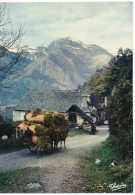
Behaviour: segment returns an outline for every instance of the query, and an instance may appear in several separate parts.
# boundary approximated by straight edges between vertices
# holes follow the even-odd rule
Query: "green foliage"
[[[25,188],[28,183],[39,183],[40,177],[38,173],[39,169],[40,168],[23,168],[25,169],[20,169],[13,171],[8,171],[4,173],[0,173],[0,193],[22,193],[27,192],[27,189]]]
[[[91,78],[89,82],[88,80],[87,87],[87,88],[91,90],[95,96],[96,94],[96,96],[101,98],[107,96],[108,96],[109,92],[110,94],[110,89],[108,84],[107,86],[106,80],[110,75],[109,76],[110,72],[106,69],[105,69],[100,72],[96,72]]]
[[[111,135],[112,140],[114,145],[119,153],[123,158],[126,158],[126,156],[132,157],[133,147],[133,135],[132,128],[133,130],[132,117],[132,66],[132,53],[129,49],[124,51],[120,49],[116,58],[117,59],[113,59],[113,63],[111,64],[110,69],[112,77],[108,79],[108,81],[112,87],[112,90],[111,95],[109,101],[107,112],[108,112],[109,124]]]
[[[111,92],[113,88],[113,87],[118,85],[121,79],[123,79],[131,81],[132,79],[132,72],[133,58],[133,54],[131,50],[129,49],[124,50],[124,51],[121,49],[119,49],[117,56],[112,59],[109,64],[110,65],[108,69],[110,72],[110,77],[108,77],[107,81],[109,84],[111,88]]]
[[[8,140],[4,140],[0,139],[0,149],[0,153],[9,152],[17,150],[24,148],[24,145],[17,140],[15,138],[16,131],[15,130],[17,125],[21,123],[19,122],[15,122],[17,123],[1,120],[0,121],[0,138],[4,135],[7,135],[8,136]],[[14,134],[14,139],[13,137]]]
[[[128,193],[133,191],[133,163],[132,159],[133,151],[133,128],[132,109],[133,105],[132,100],[132,78],[133,54],[131,50],[127,49],[125,50],[119,49],[117,56],[111,59],[109,66],[100,72],[96,73],[89,82],[89,86],[91,87],[93,93],[99,97],[108,96],[108,105],[106,110],[109,121],[110,136],[101,149],[98,148],[96,151],[94,151],[87,157],[89,161],[86,166],[85,169],[88,178],[87,189],[88,192],[124,192]],[[108,185],[116,183],[117,187],[117,185],[126,184],[126,187],[115,191],[112,191]],[[101,162],[98,164],[95,163],[96,158],[99,158]],[[115,166],[109,166],[113,162]]]
[[[1,119],[0,124],[0,139],[3,135],[7,135],[10,139],[12,137],[13,129],[13,122],[6,121],[2,121]]]
[[[21,142],[15,139],[11,139],[4,141],[0,140],[0,153],[9,152],[17,150],[22,149],[25,147]]]
[[[4,121],[2,116],[0,114],[0,122],[3,122]]]
[[[101,98],[108,96],[108,105],[106,111],[109,121],[109,126],[111,134],[111,138],[113,142],[113,147],[117,147],[116,148],[119,153],[123,158],[127,156],[132,157],[133,146],[132,145],[133,141],[132,128],[133,130],[132,114],[133,110],[132,109],[133,105],[132,104],[132,78],[133,54],[131,50],[129,49],[124,50],[120,49],[119,48],[117,56],[111,59],[108,66],[103,70],[101,72],[97,72],[93,75],[88,83],[88,85],[91,89],[94,94]]]
[[[124,192],[128,193],[133,191],[133,163],[131,159],[124,160],[120,159],[116,149],[113,146],[113,144],[111,138],[108,138],[104,145],[101,147],[99,147],[94,150],[90,153],[85,154],[85,159],[82,161],[86,160],[86,162],[84,168],[85,172],[85,176],[87,177],[86,187],[86,191],[89,192],[99,193],[108,192],[106,193],[115,192]],[[125,188],[114,191],[112,191],[108,185],[116,183],[116,185],[121,185],[122,183],[127,184]],[[100,159],[99,165],[95,163],[95,162],[97,158]],[[111,163],[114,163],[114,166],[111,166]]]
[[[119,48],[117,56],[111,59],[109,63],[109,66],[105,67],[106,68],[100,71],[101,72],[96,72],[90,79],[87,84],[87,88],[90,88],[93,93],[99,97],[101,97],[110,96],[112,91],[114,87],[116,87],[121,79],[124,79],[130,81],[132,78],[132,74],[133,54],[131,50],[129,49],[124,50],[120,49]]]

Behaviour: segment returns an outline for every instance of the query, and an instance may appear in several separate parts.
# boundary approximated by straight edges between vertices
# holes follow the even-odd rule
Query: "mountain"
[[[87,45],[79,41],[75,41],[69,37],[61,38],[54,41],[48,45],[44,45],[37,47],[24,46],[23,48],[25,52],[23,54],[29,63],[25,69],[20,73],[19,77],[12,81],[12,84],[16,90],[13,94],[4,98],[9,102],[14,104],[19,99],[23,96],[27,89],[59,89],[63,90],[72,89],[76,89],[80,85],[87,81],[90,77],[97,69],[101,69],[105,65],[107,65],[109,61],[113,56],[106,50],[99,46],[91,44]]]

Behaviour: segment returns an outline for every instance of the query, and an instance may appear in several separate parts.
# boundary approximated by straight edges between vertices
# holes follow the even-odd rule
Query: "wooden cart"
[[[46,144],[44,148],[40,148],[37,144],[36,141],[34,141],[33,137],[39,137],[35,135],[32,135],[32,132],[28,129],[29,130],[25,130],[17,129],[16,133],[17,132],[16,136],[18,140],[19,139],[24,145],[27,145],[28,149],[33,153],[37,151],[38,149],[43,150],[44,150],[45,153],[49,154],[53,152],[55,147],[55,144],[54,146],[52,139],[51,141],[51,137],[50,139],[49,148]]]

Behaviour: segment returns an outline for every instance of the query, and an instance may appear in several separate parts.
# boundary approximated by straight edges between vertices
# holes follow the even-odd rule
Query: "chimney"
[[[107,97],[104,98],[104,104],[106,108],[107,105]]]
[[[90,95],[86,94],[83,94],[82,97],[82,107],[87,108],[87,102],[91,101],[90,100]]]

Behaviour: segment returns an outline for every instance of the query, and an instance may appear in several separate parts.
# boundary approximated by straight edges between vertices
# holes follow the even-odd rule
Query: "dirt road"
[[[44,192],[53,193],[60,192],[58,193],[66,192],[64,193],[80,192],[80,188],[78,186],[82,187],[81,184],[82,184],[81,177],[79,170],[78,164],[81,159],[80,160],[82,154],[88,150],[90,151],[92,148],[105,141],[108,136],[108,127],[104,125],[105,126],[101,126],[97,127],[98,132],[94,135],[79,135],[72,137],[68,137],[66,141],[66,149],[59,149],[59,151],[57,151],[50,155],[41,154],[38,158],[37,155],[35,155],[31,154],[27,149],[19,151],[6,154],[1,154],[0,157],[0,170],[1,172],[9,170],[13,170],[28,167],[40,167],[42,171],[41,174],[41,180],[45,187],[44,188]]]

